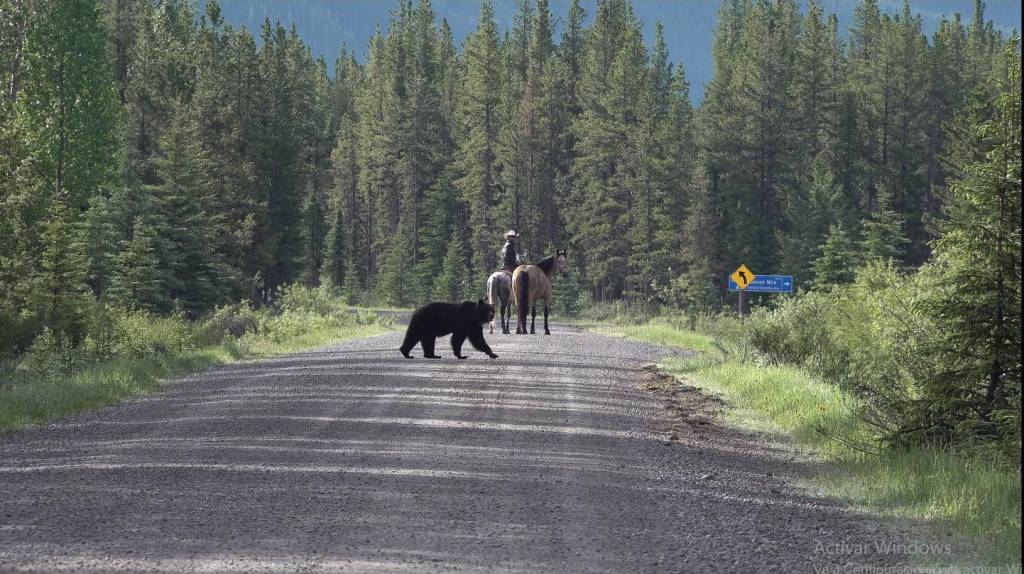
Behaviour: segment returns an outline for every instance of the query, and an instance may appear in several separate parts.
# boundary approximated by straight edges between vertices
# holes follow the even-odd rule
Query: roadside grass
[[[247,333],[239,338],[216,344],[137,356],[117,356],[91,363],[65,373],[47,373],[19,368],[13,361],[0,366],[0,433],[42,424],[76,413],[94,410],[119,403],[129,398],[158,390],[164,382],[214,366],[245,359],[255,359],[322,346],[332,343],[387,332],[387,322],[358,323],[323,320],[309,316],[290,317],[286,314],[274,327],[260,333]]]
[[[734,406],[728,417],[736,426],[786,434],[824,459],[824,472],[801,482],[802,487],[846,501],[857,509],[882,518],[897,520],[906,530],[925,540],[948,541],[952,551],[914,557],[927,565],[1011,567],[1019,569],[1021,562],[1021,469],[993,463],[990,457],[939,448],[912,447],[896,450],[880,448],[868,426],[859,418],[859,400],[834,385],[821,382],[794,367],[761,365],[722,345],[712,337],[656,321],[646,325],[596,327],[596,331],[699,352],[694,358],[669,358],[658,366],[668,373],[721,396]]]

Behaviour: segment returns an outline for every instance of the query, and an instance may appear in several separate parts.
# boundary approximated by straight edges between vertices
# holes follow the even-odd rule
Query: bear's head
[[[481,299],[479,299],[476,306],[475,315],[479,323],[483,324],[488,323],[493,320],[495,315],[494,306],[486,303]]]

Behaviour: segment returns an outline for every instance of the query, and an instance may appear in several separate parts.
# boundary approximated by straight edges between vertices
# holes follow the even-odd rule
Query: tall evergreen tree
[[[835,286],[852,282],[861,263],[857,242],[851,232],[839,223],[831,226],[827,237],[820,250],[821,254],[814,262],[813,268],[814,272],[813,287],[821,289],[830,289]]]
[[[629,226],[630,197],[627,180],[635,175],[636,159],[634,143],[639,122],[639,98],[646,84],[646,52],[640,40],[639,26],[627,2],[610,0],[599,5],[595,23],[588,33],[587,52],[580,88],[583,110],[572,126],[576,136],[576,157],[573,167],[575,194],[572,200],[578,207],[574,218],[568,221],[575,245],[586,246],[584,261],[596,300],[618,299],[626,292],[625,273],[629,256],[627,233]]]
[[[473,259],[472,267],[479,275],[497,264],[495,241],[496,229],[493,212],[497,197],[498,168],[497,163],[498,136],[501,128],[501,64],[498,34],[492,6],[488,0],[482,3],[477,29],[467,40],[465,49],[466,71],[465,97],[460,115],[465,126],[466,138],[459,153],[458,166],[463,176],[457,181],[469,208],[469,242]]]
[[[923,433],[942,436],[964,431],[968,424],[985,436],[998,427],[992,424],[997,417],[1020,417],[1021,382],[1021,57],[1016,37],[1006,45],[1008,65],[1003,73],[992,74],[995,116],[979,128],[984,138],[984,159],[961,167],[960,175],[950,187],[944,203],[944,217],[940,224],[941,235],[933,244],[940,289],[927,306],[938,327],[936,344],[937,374],[926,383],[925,408],[919,410]]]

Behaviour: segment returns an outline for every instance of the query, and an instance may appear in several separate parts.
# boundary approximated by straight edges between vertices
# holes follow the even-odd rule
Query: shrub
[[[260,318],[260,312],[254,310],[248,302],[240,302],[236,304],[218,307],[206,317],[196,322],[193,327],[194,338],[198,346],[203,346],[217,344],[230,339],[237,339],[247,334],[258,330]]]
[[[346,312],[346,305],[342,298],[331,288],[327,286],[312,288],[297,284],[285,287],[280,290],[274,306],[275,310],[283,313],[304,311],[324,315],[329,315]]]
[[[196,348],[190,324],[183,314],[163,316],[143,311],[129,311],[113,308],[110,312],[115,325],[116,335],[114,354],[121,356],[141,357],[166,354],[171,352],[178,353]]]
[[[41,334],[37,336],[16,367],[20,370],[29,372],[37,376],[52,378],[69,374],[77,368],[81,362],[81,354],[73,347],[69,338],[53,331],[48,328],[44,328]]]
[[[756,310],[746,321],[745,342],[763,361],[798,366],[818,378],[838,385],[864,400],[863,418],[873,426],[884,440],[896,444],[940,440],[973,445],[985,434],[1001,437],[1019,437],[1019,409],[1003,410],[986,424],[1002,428],[1001,432],[981,432],[966,419],[963,424],[946,429],[936,429],[930,421],[936,418],[935,408],[940,408],[948,398],[937,392],[930,383],[944,367],[943,358],[932,351],[939,329],[930,315],[922,310],[935,295],[935,279],[927,268],[915,274],[903,274],[890,264],[877,263],[861,268],[853,284],[837,286],[830,292],[814,292],[784,300],[774,310]]]

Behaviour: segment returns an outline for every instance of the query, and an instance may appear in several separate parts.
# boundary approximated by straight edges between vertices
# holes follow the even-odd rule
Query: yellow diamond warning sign
[[[748,285],[754,281],[757,278],[745,264],[741,264],[730,276],[734,283],[742,290],[746,289]]]

